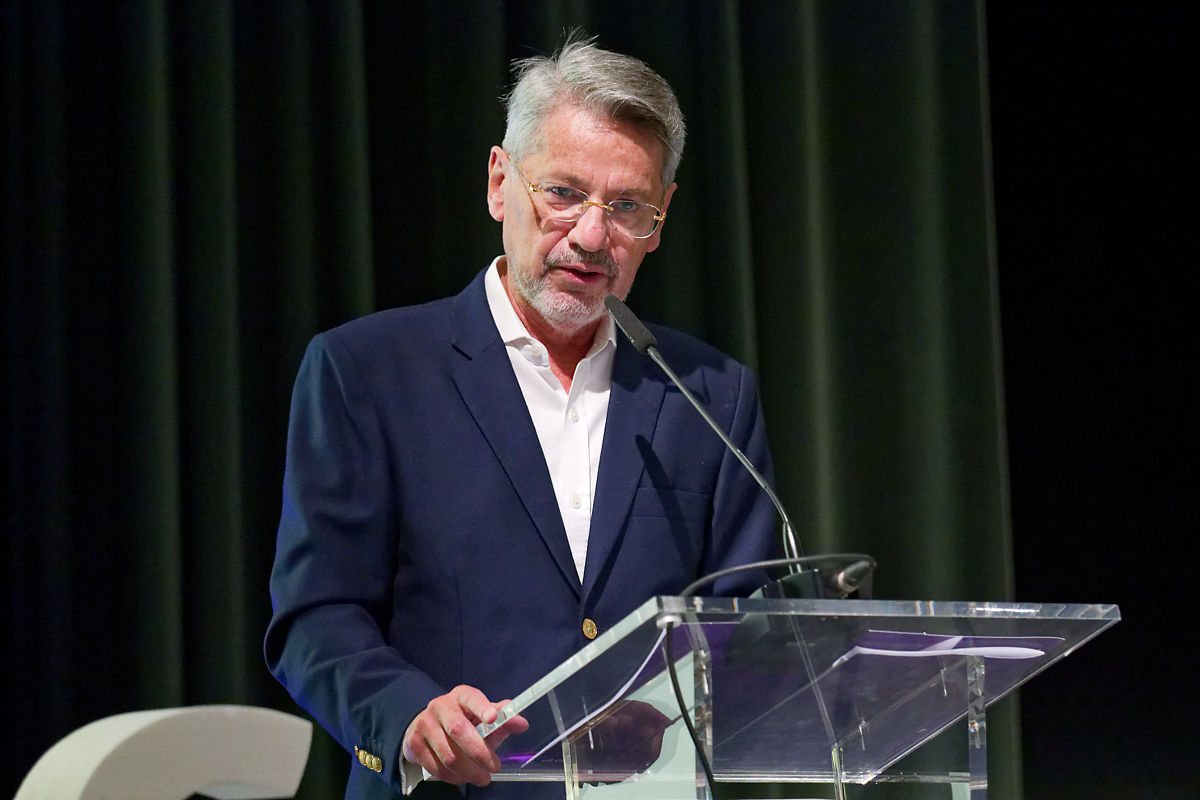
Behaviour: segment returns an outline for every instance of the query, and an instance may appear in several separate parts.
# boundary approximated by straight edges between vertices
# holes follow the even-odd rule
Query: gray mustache
[[[576,250],[573,257],[551,256],[545,259],[545,266],[555,268],[569,268],[581,266],[601,267],[609,278],[614,278],[617,273],[617,264],[606,251],[599,251],[595,252],[583,250]]]

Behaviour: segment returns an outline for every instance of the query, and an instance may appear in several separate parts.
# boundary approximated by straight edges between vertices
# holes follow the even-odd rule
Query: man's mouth
[[[563,275],[570,280],[576,281],[587,284],[604,283],[610,282],[615,277],[616,271],[612,264],[591,264],[573,261],[560,261],[556,260],[546,263],[548,270],[556,271]]]
[[[606,273],[602,270],[581,265],[557,265],[556,269],[564,270],[579,276],[592,277],[606,277]]]

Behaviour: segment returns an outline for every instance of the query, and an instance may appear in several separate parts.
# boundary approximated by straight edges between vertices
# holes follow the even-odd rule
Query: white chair
[[[55,744],[38,760],[19,787],[14,800],[180,800],[198,794],[219,800],[246,800],[294,797],[303,774],[312,738],[312,724],[306,720],[270,709],[233,705],[212,705],[123,713],[84,725]]]

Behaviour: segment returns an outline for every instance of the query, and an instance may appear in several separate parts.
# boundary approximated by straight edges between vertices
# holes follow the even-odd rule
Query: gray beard
[[[525,300],[534,310],[555,327],[565,330],[577,330],[598,321],[605,311],[602,297],[583,296],[554,289],[550,285],[548,276],[551,268],[585,263],[591,266],[601,266],[605,268],[610,287],[617,274],[617,266],[606,253],[593,253],[582,251],[574,258],[548,257],[540,274],[532,275],[520,269],[510,269],[510,274],[516,294]]]

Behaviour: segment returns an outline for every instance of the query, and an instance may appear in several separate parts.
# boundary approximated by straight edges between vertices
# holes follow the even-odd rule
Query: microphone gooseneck
[[[781,502],[771,486],[688,389],[659,353],[655,337],[621,299],[609,294],[604,300],[605,305],[612,315],[615,322],[637,350],[655,362],[718,436],[728,449],[751,475],[773,504],[782,523],[784,548],[790,559],[803,559],[803,554],[789,518]],[[788,568],[795,573],[796,569],[794,563]]]
[[[782,523],[784,547],[790,558],[741,565],[709,574],[692,583],[681,593],[685,598],[701,587],[727,575],[747,569],[787,565],[790,574],[759,589],[754,595],[781,597],[796,596],[828,597],[831,590],[843,597],[857,590],[860,584],[868,581],[875,562],[872,557],[860,554],[808,557],[803,556],[794,529],[782,504],[771,486],[688,389],[659,353],[655,337],[620,299],[608,294],[604,301],[614,320],[637,350],[655,362],[734,455],[772,502]],[[730,644],[739,639],[746,643],[740,649],[756,656],[764,644],[773,652],[780,652],[779,641],[794,642],[798,635],[801,646],[798,652],[808,675],[815,674],[802,632],[789,630],[781,640],[770,627],[774,619],[768,615],[748,616],[736,629]],[[675,665],[672,630],[682,620],[667,618],[664,644],[668,675],[686,728],[711,791],[715,783],[712,769],[683,697]],[[818,691],[816,700],[829,741],[834,741],[833,728],[822,695]],[[831,562],[838,571],[831,580],[818,569],[802,572],[798,566],[814,567],[820,562]],[[729,653],[739,652],[735,646]]]

